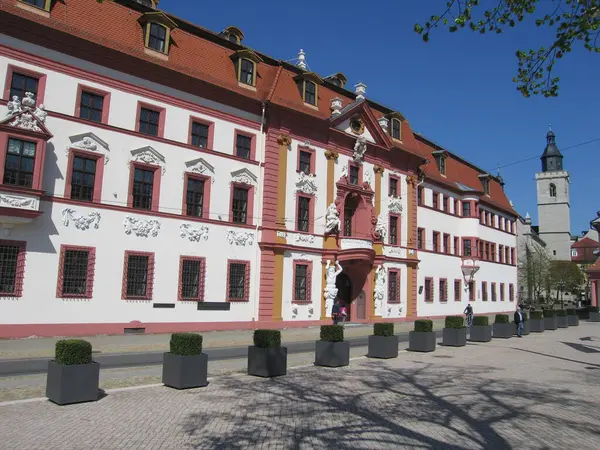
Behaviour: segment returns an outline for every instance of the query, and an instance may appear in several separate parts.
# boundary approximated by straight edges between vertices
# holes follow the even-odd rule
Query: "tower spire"
[[[542,167],[542,172],[546,172],[561,171],[563,170],[563,162],[562,164],[563,156],[556,145],[555,138],[555,134],[552,130],[551,124],[549,126],[549,130],[546,135],[546,139],[547,143],[544,151],[541,157]]]

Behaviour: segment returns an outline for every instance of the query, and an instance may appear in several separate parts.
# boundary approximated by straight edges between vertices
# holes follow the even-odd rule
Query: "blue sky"
[[[596,81],[600,70],[600,57],[578,47],[556,66],[556,74],[561,77],[560,97],[551,99],[537,97],[523,98],[512,81],[517,69],[516,50],[534,48],[551,42],[552,34],[528,22],[499,35],[479,35],[466,29],[452,35],[442,27],[432,34],[430,43],[425,44],[413,30],[415,22],[424,23],[429,16],[443,12],[446,0],[382,0],[368,3],[351,0],[342,3],[308,0],[293,4],[279,0],[208,2],[181,0],[161,0],[160,8],[213,31],[220,31],[228,25],[238,26],[245,34],[245,44],[278,59],[288,60],[295,58],[300,48],[304,49],[310,69],[322,75],[343,72],[348,78],[348,87],[361,81],[367,84],[367,97],[402,112],[415,130],[486,170],[496,173],[496,166],[510,164],[529,157],[534,159],[500,169],[506,184],[507,194],[520,214],[530,213],[535,224],[537,219],[535,172],[541,170],[540,156],[545,148],[545,135],[551,123],[561,149],[600,138],[596,105],[600,104],[600,90]],[[600,205],[593,196],[598,190],[598,170],[600,163],[600,141],[564,151],[564,165],[571,175],[571,231],[575,234],[587,229]]]

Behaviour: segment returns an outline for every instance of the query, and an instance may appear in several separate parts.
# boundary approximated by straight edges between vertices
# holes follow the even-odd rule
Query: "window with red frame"
[[[96,168],[97,160],[93,158],[88,158],[74,154],[73,158],[71,174],[71,189],[70,198],[85,201],[93,201],[96,173]]]
[[[475,292],[476,290],[474,281],[470,281],[468,286],[469,290],[469,301],[473,302],[474,300],[475,302]]]
[[[505,285],[504,283],[500,283],[500,301],[505,301]]]
[[[504,249],[503,245],[499,245],[498,250],[499,262],[502,263],[504,262]]]
[[[8,141],[3,180],[4,184],[31,188],[33,184],[36,150],[36,143],[14,138],[9,138]]]
[[[308,264],[299,264],[299,263],[295,265],[294,288],[294,300],[297,302],[310,302],[310,270]]]
[[[514,299],[514,286],[513,284],[509,284],[509,301],[513,301]]]
[[[190,216],[201,217],[203,216],[203,208],[204,196],[205,180],[195,179],[190,177],[187,179],[186,194],[186,215]]]
[[[440,233],[435,231],[433,233],[433,251],[435,252],[439,252],[439,239]]]
[[[471,241],[470,239],[467,239],[463,240],[463,253],[462,251],[463,256],[471,256],[472,252],[471,245]]]
[[[203,148],[208,148],[209,132],[209,125],[203,123],[197,122],[192,122],[191,139],[191,144],[198,147]]]
[[[303,196],[298,196],[297,213],[297,231],[309,232],[310,214],[310,206],[311,198]]]
[[[104,96],[99,94],[90,92],[83,90],[81,93],[80,101],[79,116],[80,118],[100,123],[102,119],[104,103]]]
[[[149,299],[151,292],[150,284],[152,283],[153,271],[153,260],[149,254],[137,254],[133,253],[127,255],[126,280],[125,292],[126,298],[142,298]]]
[[[510,264],[514,265],[515,263],[515,257],[514,248],[511,248],[510,251]]]
[[[400,303],[400,273],[395,270],[390,270],[388,273],[388,303]]]
[[[246,159],[250,159],[251,155],[252,138],[248,136],[241,134],[237,134],[236,139],[236,156]]]
[[[299,171],[304,173],[307,174],[311,174],[312,172],[311,162],[312,160],[312,156],[311,152],[303,150],[300,150],[299,157]]]
[[[6,296],[20,296],[22,288],[22,281],[24,270],[25,247],[23,243],[7,241],[0,241],[0,294]]]
[[[422,206],[423,202],[423,189],[422,187],[418,187],[417,190],[417,202],[419,206]]]
[[[204,301],[205,259],[203,258],[189,257],[182,257],[180,273],[180,299],[185,300]]]
[[[38,89],[39,85],[39,78],[15,72],[13,72],[11,81],[9,98],[12,100],[13,96],[17,96],[19,100],[25,97],[26,92],[29,92],[33,94],[33,99],[37,100]]]
[[[487,283],[488,282],[482,282],[481,286],[482,292],[482,299],[483,301],[487,301],[488,300]]]
[[[456,237],[454,239],[454,253],[455,255],[459,255],[460,253],[460,248],[459,239],[460,238]]]
[[[348,182],[353,185],[358,185],[359,181],[359,167],[356,166],[351,164],[349,168],[349,177]]]
[[[454,282],[454,300],[457,301],[461,301],[461,280],[459,279],[455,279]]]
[[[447,284],[447,280],[445,279],[441,279],[439,280],[440,300],[442,302],[446,302],[448,299]]]
[[[248,288],[249,284],[249,263],[245,262],[229,262],[228,279],[228,301],[248,301],[249,297],[249,292]]]
[[[492,282],[491,285],[491,293],[492,301],[497,301],[496,283],[494,282]]]
[[[66,248],[62,256],[62,272],[61,295],[71,297],[86,296],[91,283],[90,274],[93,263],[93,257],[89,249],[77,248]]]
[[[423,241],[424,229],[420,228],[418,228],[417,231],[417,248],[419,249],[423,249]]]
[[[389,244],[392,245],[398,245],[398,217],[396,216],[390,216],[389,221]]]
[[[462,216],[465,217],[471,217],[471,206],[470,202],[466,201],[463,201],[462,204]]]
[[[138,209],[151,210],[152,206],[154,179],[154,170],[151,170],[135,167],[134,171],[133,190],[132,194],[133,200],[132,207]]]
[[[236,186],[233,191],[232,212],[232,222],[237,223],[246,224],[248,219],[249,189]]]
[[[433,207],[434,209],[438,209],[438,201],[439,195],[437,192],[433,192],[432,197]]]
[[[447,254],[451,253],[450,252],[450,235],[448,234],[444,234],[443,237],[443,252]]]
[[[459,215],[459,201],[455,199],[454,202],[454,208],[453,212],[455,215]]]
[[[160,112],[148,108],[140,107],[139,126],[139,132],[145,134],[154,136],[158,136],[159,132],[160,116]]]
[[[394,197],[398,196],[398,179],[391,177],[389,179],[389,196],[394,196]]]
[[[446,212],[449,212],[449,201],[448,197],[444,195],[442,202],[442,210]]]
[[[425,301],[428,302],[432,302],[434,293],[433,292],[433,279],[429,278],[426,278],[425,281],[424,294],[425,292]]]

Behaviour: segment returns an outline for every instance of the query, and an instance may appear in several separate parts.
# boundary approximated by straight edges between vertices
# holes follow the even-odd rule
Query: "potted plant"
[[[436,346],[436,334],[433,330],[433,324],[432,320],[416,320],[414,324],[414,331],[409,331],[409,350],[419,352],[431,352],[435,350]]]
[[[471,327],[469,339],[470,341],[479,342],[490,342],[492,338],[492,326],[489,325],[489,318],[486,316],[475,316],[473,319],[473,326]]]
[[[530,332],[540,333],[545,331],[545,322],[542,311],[532,311],[529,321]]]
[[[382,358],[386,359],[398,357],[398,339],[394,332],[394,323],[374,323],[374,334],[368,337],[368,352],[367,356],[371,358]]]
[[[567,328],[569,327],[569,323],[566,311],[561,309],[556,311],[557,320],[557,324],[558,328]]]
[[[576,309],[569,308],[571,309],[567,309],[567,315],[569,326],[579,326],[579,317]]]
[[[320,329],[320,340],[316,342],[315,361],[315,365],[327,367],[339,367],[349,365],[350,351],[350,343],[344,340],[344,328],[340,325],[323,325]]]
[[[99,374],[100,365],[92,360],[92,347],[90,343],[84,340],[58,340],[55,347],[55,359],[48,362],[46,397],[56,404],[63,405],[98,400]]]
[[[511,322],[510,324],[509,316],[506,314],[495,314],[495,320],[493,326],[493,338],[511,338],[513,334],[514,326]]]
[[[554,309],[545,309],[543,310],[544,320],[544,324],[545,330],[556,330],[558,327],[558,323],[555,311]]]
[[[592,322],[600,322],[600,308],[596,306],[593,306],[589,308],[589,321]]]
[[[522,317],[523,325],[522,335],[529,335],[530,333],[530,321],[527,313],[522,311],[521,313]],[[514,329],[513,331],[513,335],[517,335],[517,329],[516,324],[517,323],[513,322]]]
[[[287,370],[287,348],[281,346],[281,332],[278,330],[268,330],[260,329],[254,331],[253,341],[254,345],[248,347],[248,374],[261,377],[273,377],[285,375]]]
[[[164,385],[177,389],[184,389],[208,386],[207,375],[208,354],[202,353],[203,336],[195,333],[175,333],[171,335],[169,347],[169,352],[163,353],[163,364],[162,381]]]
[[[452,346],[457,347],[466,346],[467,336],[467,329],[464,324],[464,320],[462,316],[447,316],[445,319],[445,326],[443,330],[443,346]]]

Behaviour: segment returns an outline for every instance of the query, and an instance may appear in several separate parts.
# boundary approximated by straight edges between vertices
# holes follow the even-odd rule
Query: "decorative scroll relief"
[[[388,208],[389,212],[394,213],[402,213],[403,210],[402,199],[401,197],[391,196],[388,199]]]
[[[313,235],[307,234],[291,233],[287,236],[293,239],[291,240],[295,243],[305,243],[314,244],[315,242],[315,236]]]
[[[368,240],[354,239],[340,239],[340,247],[342,250],[355,249],[372,249],[373,245],[372,241]]]
[[[195,242],[199,242],[203,239],[204,241],[208,240],[209,228],[206,226],[201,226],[198,228],[193,227],[189,224],[181,224],[180,229],[180,236],[183,238],[188,238],[189,241]]]
[[[128,235],[134,234],[139,237],[150,237],[148,236],[157,237],[161,227],[160,221],[153,219],[139,219],[135,217],[130,216],[126,216],[124,222],[125,233]]]
[[[245,232],[233,230],[227,230],[226,235],[227,240],[229,241],[230,245],[243,246],[252,246],[254,242],[254,233],[250,232]]]
[[[28,197],[23,197],[11,195],[4,194],[0,194],[0,206],[6,206],[14,208],[22,209],[26,209],[37,210],[37,199]]]
[[[385,296],[386,275],[385,270],[381,264],[376,268],[375,281],[374,295],[375,307],[375,315],[379,316],[382,315],[384,306]]]
[[[398,317],[402,314],[403,310],[403,308],[402,304],[396,304],[392,306],[388,306],[387,311],[387,317]]]
[[[92,152],[102,153],[104,156],[104,165],[106,165],[110,159],[107,153],[110,151],[108,144],[93,133],[89,132],[87,133],[71,136],[70,137],[71,145],[67,146],[66,155],[68,156],[71,148],[81,149]]]
[[[6,119],[15,118],[8,124],[11,126],[32,131],[39,132],[43,131],[38,124],[38,120],[42,125],[45,121],[48,114],[47,113],[43,104],[35,108],[35,101],[31,92],[26,92],[22,100],[19,100],[18,96],[13,96],[11,101],[7,102],[7,110],[8,108]]]
[[[365,170],[364,175],[364,182],[367,183],[372,187],[373,185],[372,175],[371,171],[367,170]]]
[[[286,239],[287,237],[287,232],[283,231],[278,231],[277,230],[276,235],[278,238],[282,238]]]
[[[307,174],[301,171],[297,173],[296,188],[296,192],[301,192],[310,195],[315,195],[317,192],[316,175],[312,174]]]
[[[131,151],[131,157],[127,164],[129,166],[131,162],[139,162],[152,165],[157,165],[161,167],[163,176],[166,172],[166,161],[164,156],[157,151],[151,146],[148,146]]]
[[[185,169],[182,174],[182,178],[184,178],[186,173],[205,175],[211,177],[211,184],[215,183],[215,170],[214,166],[209,163],[203,158],[197,158],[199,159],[192,160],[185,163]]]
[[[230,183],[240,183],[250,185],[256,187],[257,185],[257,177],[251,172],[245,168],[235,171],[231,172],[231,179]]]
[[[338,275],[342,273],[343,269],[339,262],[335,260],[335,265],[332,264],[330,260],[328,260],[325,267],[326,275],[326,285],[324,291],[324,298],[326,302],[326,315],[330,315],[332,308],[334,302],[336,298],[338,293],[338,289],[336,286],[336,280]]]
[[[76,215],[75,209],[69,208],[64,208],[62,212],[62,221],[64,226],[67,227],[70,225],[71,221],[76,229],[83,230],[87,230],[91,227],[98,230],[101,217],[100,213],[96,212],[92,212],[85,215]]]

